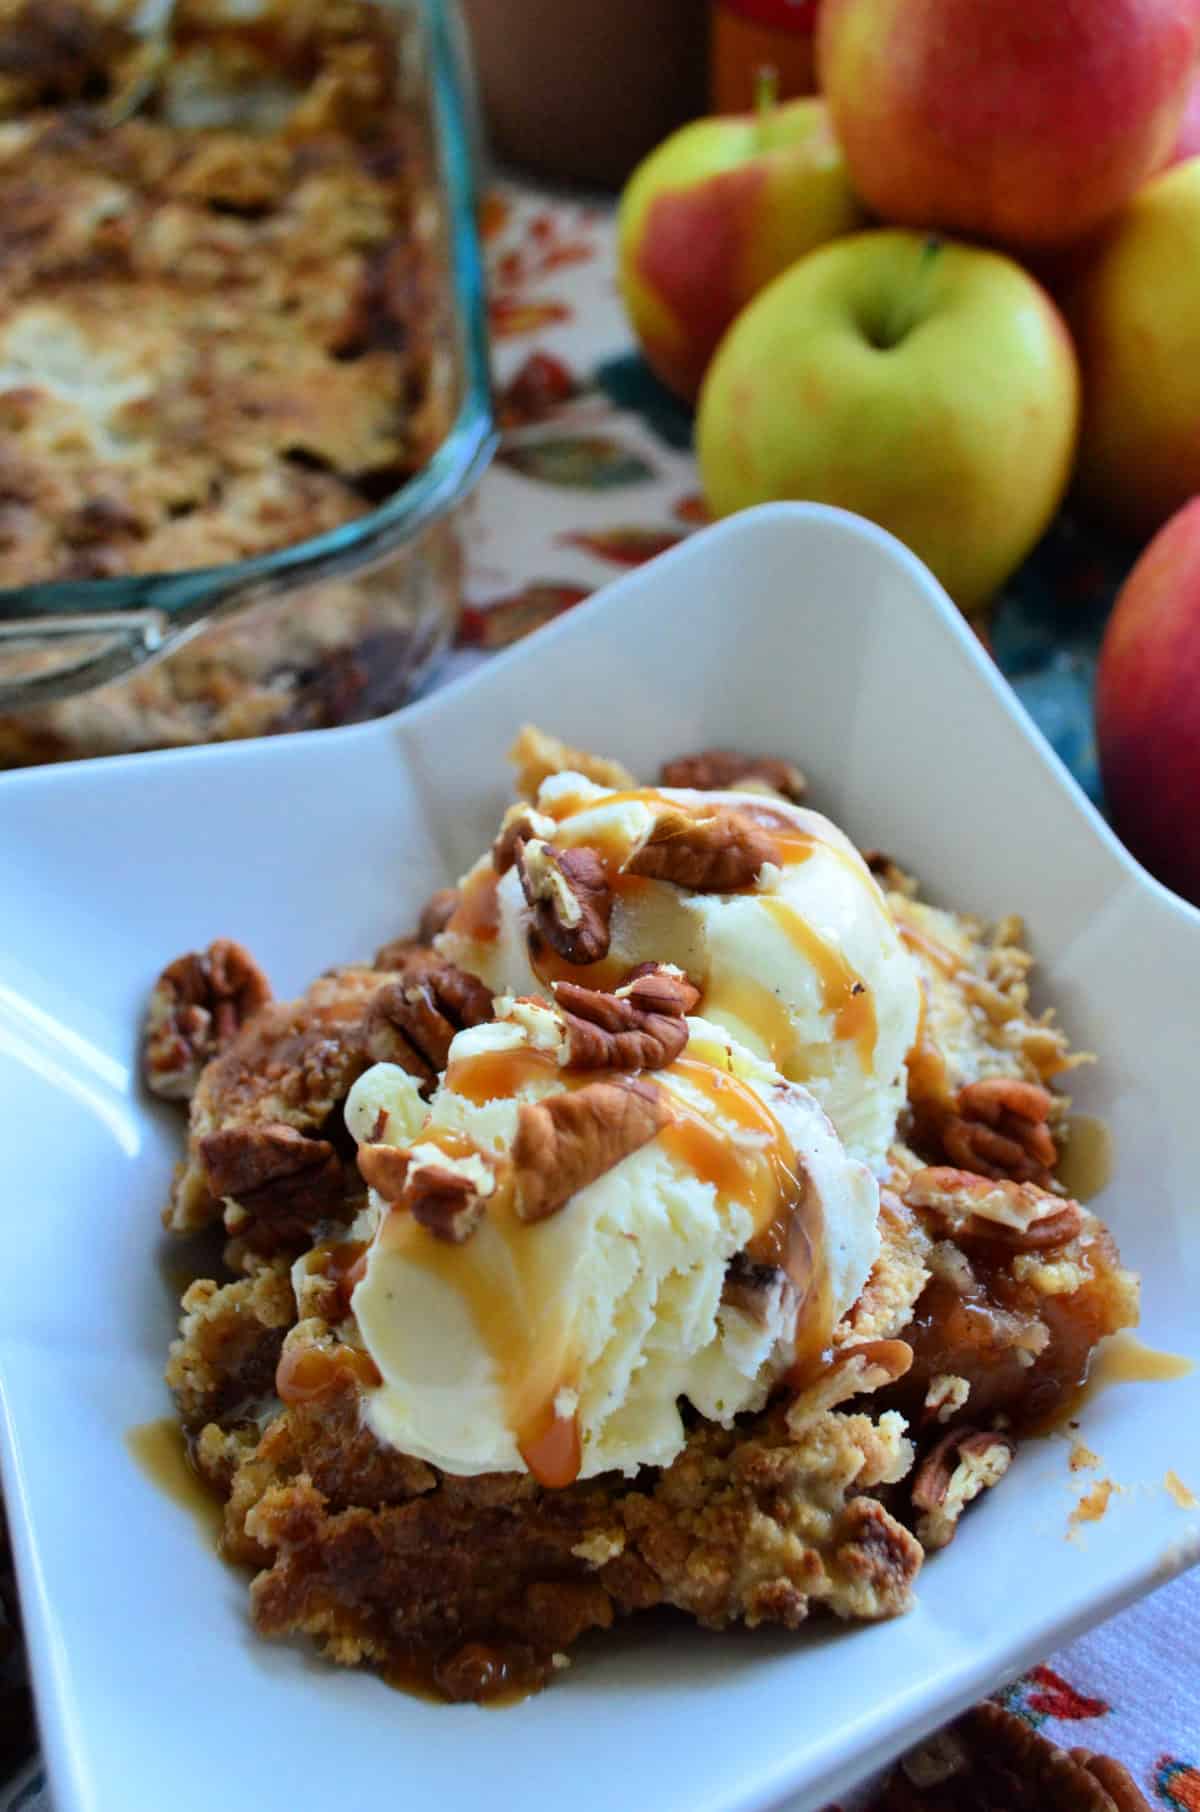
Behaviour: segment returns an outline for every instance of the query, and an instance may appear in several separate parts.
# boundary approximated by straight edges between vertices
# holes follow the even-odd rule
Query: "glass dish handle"
[[[44,617],[0,621],[0,710],[49,702],[119,677],[167,650],[185,631],[174,628],[162,611],[151,607],[127,612],[91,612],[48,620]],[[3,678],[3,655],[23,649],[51,652],[56,644],[84,637],[87,644],[74,661],[67,656],[46,674],[30,673],[10,679]]]

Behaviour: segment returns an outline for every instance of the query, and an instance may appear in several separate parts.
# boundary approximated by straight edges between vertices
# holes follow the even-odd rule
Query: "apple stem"
[[[758,67],[755,75],[754,92],[754,110],[760,123],[765,123],[766,119],[774,110],[778,101],[779,77],[777,68],[769,63]]]
[[[889,349],[899,344],[922,313],[932,271],[936,265],[943,246],[942,240],[931,234],[922,244],[912,283],[901,294],[887,318],[878,342],[881,349]]]

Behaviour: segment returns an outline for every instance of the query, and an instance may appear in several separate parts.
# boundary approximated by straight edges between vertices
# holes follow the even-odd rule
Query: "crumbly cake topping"
[[[356,1094],[353,1133],[382,1141],[381,1104],[416,1114],[436,1072],[447,1027],[480,1023],[493,1009],[488,993],[413,939],[396,939],[379,953],[380,968],[331,971],[298,1002],[259,1004],[203,1071],[192,1099],[188,1153],[167,1219],[179,1231],[223,1217],[233,1280],[192,1284],[167,1372],[200,1472],[226,1501],[224,1552],[256,1571],[250,1600],[261,1634],[308,1633],[331,1661],[402,1671],[417,1659],[447,1698],[485,1698],[504,1685],[541,1683],[580,1633],[641,1609],[669,1604],[716,1628],[736,1620],[794,1628],[816,1610],[851,1619],[891,1616],[908,1607],[923,1555],[955,1538],[963,1512],[1007,1474],[1019,1438],[1070,1403],[1098,1339],[1137,1318],[1137,1288],[1101,1222],[1056,1182],[1057,1137],[1068,1103],[1045,1085],[1077,1060],[1048,1016],[1032,1012],[1021,929],[922,906],[910,877],[876,858],[925,983],[926,1010],[908,1065],[908,1097],[881,1191],[880,1253],[858,1298],[833,1331],[833,1357],[812,1377],[726,1427],[692,1414],[683,1451],[669,1464],[547,1487],[527,1471],[452,1475],[379,1439],[363,1409],[379,1380],[351,1303],[378,1215],[330,1128],[386,1034],[394,1088]],[[578,768],[579,752],[528,733],[516,756]],[[432,937],[455,902],[439,896],[422,923]],[[400,1012],[417,995],[444,1023]],[[315,1205],[307,1198],[323,1175],[331,1188]]]
[[[361,515],[424,457],[421,422],[428,352],[415,333],[422,278],[413,225],[413,143],[396,102],[396,52],[378,8],[351,0],[328,7],[265,5],[241,24],[194,0],[175,7],[171,63],[141,116],[106,125],[102,106],[120,87],[138,40],[85,7],[28,4],[6,10],[0,103],[12,117],[0,129],[0,585],[183,569],[261,554]]]

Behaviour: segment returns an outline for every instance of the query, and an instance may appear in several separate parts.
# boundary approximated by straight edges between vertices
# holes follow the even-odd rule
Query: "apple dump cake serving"
[[[799,1625],[815,1612],[875,1620],[906,1609],[925,1555],[952,1540],[964,1508],[1008,1470],[1018,1440],[1071,1403],[1099,1338],[1137,1319],[1137,1287],[1102,1224],[1055,1180],[1069,1101],[1049,1085],[1077,1062],[1050,1013],[1031,1012],[1021,927],[924,905],[911,878],[803,804],[804,778],[787,763],[710,751],[667,764],[656,787],[528,729],[515,746],[520,792],[488,853],[371,964],[329,970],[298,1001],[276,1002],[253,958],[227,940],[173,962],[155,986],[145,1030],[148,1085],[191,1106],[187,1145],[164,1217],[174,1234],[224,1229],[224,1275],[191,1283],[166,1371],[197,1471],[224,1500],[224,1553],[253,1569],[252,1618],[263,1636],[308,1633],[331,1660],[397,1675],[418,1666],[450,1699],[539,1684],[582,1633],[652,1606],[673,1606],[707,1625]]]
[[[172,573],[243,561],[354,523],[386,499],[436,450],[453,411],[445,372],[449,279],[428,115],[402,10],[370,0],[176,0],[164,54],[138,35],[134,6],[87,0],[0,0],[0,588]],[[0,717],[0,763],[28,762],[309,727],[387,708],[399,701],[414,655],[413,598],[392,564],[386,585],[361,575],[325,579],[207,632],[152,669],[77,698]],[[38,649],[0,655],[0,678],[57,664]],[[440,540],[429,557],[450,561]]]

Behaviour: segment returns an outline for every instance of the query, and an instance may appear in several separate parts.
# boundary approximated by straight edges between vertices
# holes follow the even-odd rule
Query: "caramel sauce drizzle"
[[[452,1059],[446,1071],[444,1082],[447,1089],[480,1106],[493,1100],[512,1098],[530,1082],[557,1082],[563,1074],[553,1053],[524,1046],[506,1050],[486,1050],[467,1056]]]
[[[350,1380],[365,1389],[373,1388],[382,1382],[381,1374],[367,1352],[347,1345],[333,1347],[299,1346],[285,1348],[276,1370],[276,1392],[283,1402],[290,1405],[308,1404],[325,1396],[341,1384]]]
[[[500,877],[491,866],[471,875],[461,890],[459,902],[446,927],[448,932],[483,943],[492,943],[498,938],[500,925],[500,910],[498,892]]]
[[[559,954],[531,927],[527,939],[527,951],[531,969],[548,994],[554,981],[571,981],[588,988],[610,991],[625,981],[630,966],[628,958],[622,960],[611,954],[591,964],[573,964]]]
[[[823,1009],[833,1017],[835,1035],[840,1039],[854,1042],[864,1071],[868,1071],[873,1061],[878,1032],[874,999],[870,989],[837,948],[813,928],[792,905],[776,896],[763,896],[763,905],[805,957],[817,975],[821,989]]]
[[[1172,1381],[1190,1375],[1195,1369],[1193,1361],[1185,1356],[1150,1347],[1127,1329],[1108,1337],[1093,1353],[1088,1369],[1086,1395],[1115,1383]]]
[[[789,1009],[769,987],[751,978],[726,976],[709,979],[699,1011],[714,1019],[735,1018],[753,1031],[777,1068],[786,1075],[793,1056],[796,1039],[794,1023]]]
[[[141,1471],[163,1494],[188,1511],[208,1541],[218,1544],[223,1518],[223,1503],[194,1468],[183,1429],[173,1416],[165,1416],[127,1429],[124,1444]]]
[[[481,1340],[492,1359],[506,1411],[506,1419],[529,1471],[544,1485],[558,1488],[574,1481],[581,1462],[581,1440],[576,1417],[558,1417],[554,1405],[560,1390],[570,1386],[576,1371],[558,1273],[559,1241],[544,1237],[548,1226],[531,1227],[517,1219],[511,1193],[501,1189],[488,1203],[486,1228],[461,1247],[437,1241],[403,1212],[390,1212],[378,1236],[409,1262],[464,1297]]]
[[[944,944],[902,917],[896,917],[895,921],[900,937],[910,952],[920,956],[932,967],[948,978],[956,976],[964,966],[962,960]]]
[[[350,1312],[350,1301],[354,1290],[365,1274],[368,1248],[366,1241],[353,1240],[321,1244],[313,1248],[306,1260],[306,1269],[311,1274],[320,1275],[330,1283],[336,1292],[343,1317]]]
[[[693,1174],[716,1189],[719,1205],[736,1202],[750,1211],[755,1230],[745,1249],[752,1260],[784,1269],[797,1294],[795,1357],[788,1377],[794,1382],[806,1375],[823,1353],[833,1327],[825,1255],[824,1224],[820,1203],[782,1125],[757,1093],[745,1083],[710,1064],[683,1056],[666,1073],[678,1075],[711,1103],[714,1114],[763,1139],[759,1152],[738,1148],[719,1124],[715,1125],[674,1093],[671,1101],[677,1119],[659,1135],[663,1143]]]
[[[905,1058],[909,1076],[909,1096],[914,1101],[946,1101],[952,1093],[945,1056],[929,1028],[928,984],[923,976],[918,976],[919,1004],[917,1027],[913,1043]]]

